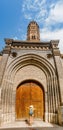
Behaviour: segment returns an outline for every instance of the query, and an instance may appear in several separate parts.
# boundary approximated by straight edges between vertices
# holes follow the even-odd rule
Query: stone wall
[[[20,49],[14,48],[16,49],[11,49],[11,53],[9,55],[5,54],[3,54],[3,57],[7,55],[8,56],[6,62],[3,60],[2,63],[4,63],[5,62],[4,68],[5,68],[5,72],[4,70],[3,68],[2,75],[4,71],[4,74],[2,79],[1,88],[1,107],[2,105],[1,111],[1,120],[3,123],[8,122],[16,121],[15,120],[15,112],[16,94],[16,89],[19,84],[23,81],[31,79],[32,80],[34,80],[40,83],[44,87],[45,95],[45,121],[49,122],[58,123],[57,113],[59,105],[60,105],[60,98],[58,82],[54,60],[54,58],[52,54],[51,50],[44,50],[36,49],[38,50],[26,49]],[[12,53],[15,52],[17,53],[16,57],[13,57]]]

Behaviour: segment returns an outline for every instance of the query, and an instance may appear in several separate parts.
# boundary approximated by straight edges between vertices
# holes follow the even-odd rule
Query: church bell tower
[[[27,40],[30,41],[34,41],[35,42],[40,41],[40,35],[39,28],[38,24],[34,21],[31,21],[28,26],[27,31]]]

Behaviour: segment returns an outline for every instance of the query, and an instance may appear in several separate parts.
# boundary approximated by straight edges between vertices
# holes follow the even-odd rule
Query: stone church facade
[[[29,115],[27,107],[31,106],[32,104],[35,108],[34,117],[36,119],[40,119],[46,122],[49,122],[57,124],[60,122],[61,126],[63,123],[63,116],[62,118],[63,112],[63,55],[61,55],[61,54],[58,47],[59,41],[57,40],[52,40],[49,42],[44,42],[40,41],[40,33],[38,24],[34,21],[33,21],[29,23],[27,30],[27,37],[26,41],[17,40],[9,39],[5,39],[6,46],[5,47],[0,55],[0,122],[1,124],[11,122],[22,120],[29,118]]]

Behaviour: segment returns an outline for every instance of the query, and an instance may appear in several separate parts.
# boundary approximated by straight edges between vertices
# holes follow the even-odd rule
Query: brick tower
[[[27,33],[27,40],[38,42],[36,41],[40,41],[40,35],[39,28],[38,24],[34,21],[31,21],[29,25],[28,24]]]

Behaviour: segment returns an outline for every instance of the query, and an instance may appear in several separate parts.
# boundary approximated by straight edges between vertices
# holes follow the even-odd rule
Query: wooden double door
[[[40,118],[44,119],[44,93],[41,87],[37,84],[33,82],[26,82],[28,83],[24,83],[18,87],[17,86],[16,93],[16,118],[19,119],[25,118],[29,117],[29,106],[32,105],[33,105],[35,109],[34,112],[34,117],[36,118]]]

